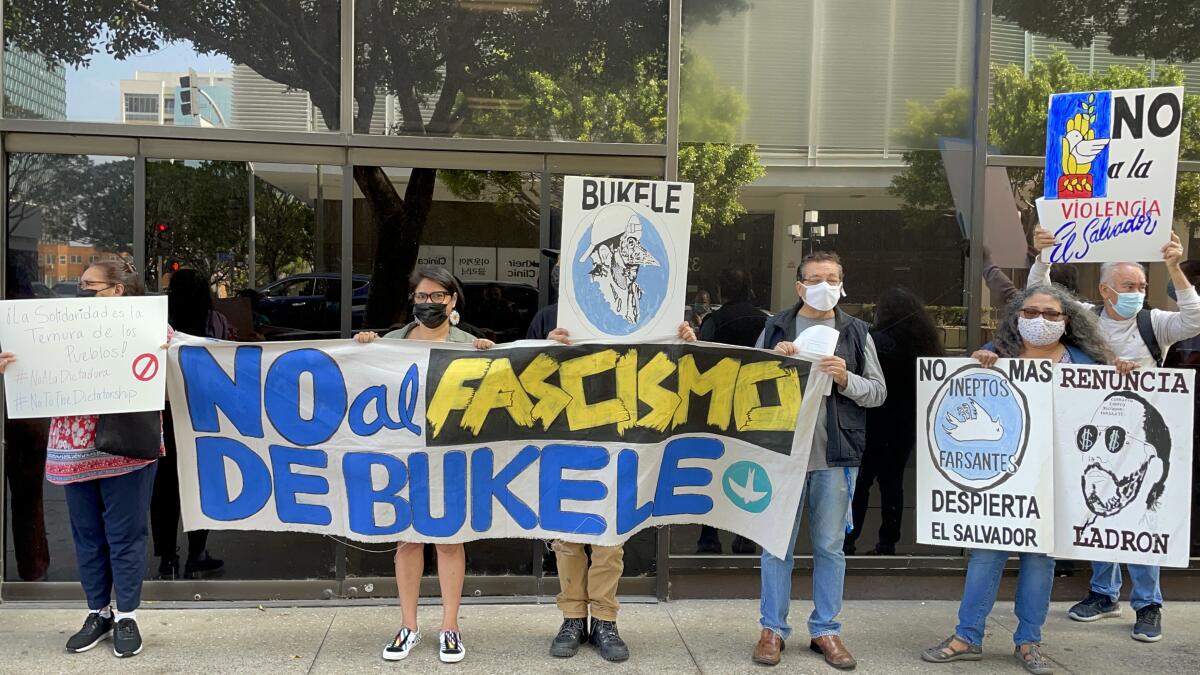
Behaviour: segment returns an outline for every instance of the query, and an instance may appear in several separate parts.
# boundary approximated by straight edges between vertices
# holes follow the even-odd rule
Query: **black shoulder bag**
[[[96,450],[113,455],[145,460],[150,460],[159,458],[162,441],[162,432],[161,411],[148,411],[144,412],[119,413],[99,415],[96,424]]]

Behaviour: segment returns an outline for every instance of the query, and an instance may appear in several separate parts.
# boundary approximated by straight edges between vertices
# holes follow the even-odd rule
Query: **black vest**
[[[860,465],[865,450],[866,428],[866,410],[844,395],[834,385],[833,392],[826,400],[826,463],[831,467],[855,467]],[[847,314],[839,309],[835,309],[834,328],[839,331],[839,339],[834,354],[847,362],[847,371],[861,376],[865,367],[864,349],[869,330],[869,324]],[[803,303],[798,303],[793,308],[771,317],[764,329],[764,348],[772,348],[783,340],[793,341],[796,337],[796,317]]]

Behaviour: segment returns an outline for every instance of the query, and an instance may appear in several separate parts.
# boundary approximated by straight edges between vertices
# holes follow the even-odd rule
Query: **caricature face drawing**
[[[636,281],[641,266],[659,266],[659,261],[642,245],[642,224],[638,215],[627,207],[615,205],[599,211],[592,226],[592,243],[579,262],[591,261],[592,267],[589,276],[592,282],[597,284],[610,309],[630,324],[636,324],[640,317],[640,301],[643,291]]]
[[[1088,424],[1081,426],[1076,433],[1076,447],[1084,455],[1081,487],[1086,504],[1094,516],[1109,517],[1119,514],[1132,504],[1144,503],[1147,510],[1155,510],[1165,485],[1171,447],[1170,433],[1160,413],[1143,398],[1131,392],[1115,392],[1104,399]],[[1142,490],[1156,458],[1162,462],[1161,478],[1147,490]]]

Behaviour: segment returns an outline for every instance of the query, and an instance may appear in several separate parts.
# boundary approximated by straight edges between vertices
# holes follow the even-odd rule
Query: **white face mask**
[[[814,285],[804,285],[805,291],[804,303],[819,311],[829,311],[833,309],[844,294],[843,287],[841,283],[834,285],[824,281]]]
[[[1065,321],[1051,322],[1040,316],[1033,319],[1027,319],[1023,317],[1018,317],[1018,330],[1024,341],[1030,345],[1041,347],[1050,345],[1058,341],[1065,334]]]

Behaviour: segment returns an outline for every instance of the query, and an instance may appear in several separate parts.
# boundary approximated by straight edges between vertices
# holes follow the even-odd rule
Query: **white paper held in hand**
[[[840,334],[836,329],[822,325],[814,325],[806,329],[793,341],[798,350],[796,357],[815,363],[826,357],[834,354]],[[814,380],[823,384],[823,395],[828,395],[832,392],[833,378],[814,368],[810,375],[810,382],[819,387]]]

